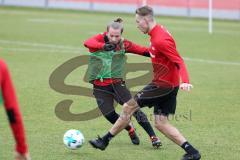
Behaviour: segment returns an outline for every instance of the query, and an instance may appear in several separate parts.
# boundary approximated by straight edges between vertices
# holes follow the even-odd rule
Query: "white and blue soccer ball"
[[[66,131],[66,132],[63,137],[63,141],[66,147],[73,150],[80,148],[84,143],[84,138],[83,134],[78,130],[73,129]]]

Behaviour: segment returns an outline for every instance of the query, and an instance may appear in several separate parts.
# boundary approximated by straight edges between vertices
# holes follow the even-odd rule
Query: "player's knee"
[[[138,106],[135,100],[132,99],[130,100],[126,103],[124,103],[123,108],[123,110],[125,113],[132,114],[138,109]]]
[[[126,121],[130,121],[131,113],[131,111],[128,105],[123,105],[123,109],[121,114],[120,117],[120,118],[125,120]]]
[[[167,126],[166,124],[162,123],[155,123],[155,128],[160,131],[162,132],[166,130]]]
[[[158,118],[160,119],[156,119],[155,117],[155,123],[154,124],[155,128],[159,130],[160,131],[166,130],[164,129],[167,127],[167,123],[168,124],[166,120],[162,119]]]
[[[154,125],[156,129],[158,129],[160,131],[164,130],[164,124],[163,124],[159,122],[157,122],[155,121]]]
[[[131,106],[134,108],[136,108],[138,105],[136,101],[132,98],[133,99],[131,99],[125,104]]]
[[[131,114],[132,107],[125,103],[123,106],[123,112],[126,114]]]

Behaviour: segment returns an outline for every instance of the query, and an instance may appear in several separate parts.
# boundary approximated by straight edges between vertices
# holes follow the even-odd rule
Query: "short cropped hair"
[[[137,8],[135,13],[139,15],[140,16],[154,16],[154,13],[152,8],[148,6],[143,6],[138,8]]]

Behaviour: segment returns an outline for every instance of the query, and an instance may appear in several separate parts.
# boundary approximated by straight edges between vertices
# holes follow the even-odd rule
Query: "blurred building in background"
[[[177,16],[200,17],[209,17],[209,2],[212,1],[212,6],[213,10],[212,12],[213,18],[224,19],[231,19],[240,20],[240,0],[0,0],[1,5],[26,6],[38,7],[55,8],[73,9],[84,10],[104,11],[113,12],[119,12],[134,13],[135,9],[143,4],[147,4],[151,5],[154,9],[156,14],[162,15],[173,16]]]

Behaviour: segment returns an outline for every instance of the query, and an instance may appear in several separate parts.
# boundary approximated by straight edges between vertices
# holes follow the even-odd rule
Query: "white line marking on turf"
[[[96,21],[92,21],[74,20],[68,20],[64,19],[58,20],[60,19],[53,19],[39,18],[37,19],[28,19],[28,21],[35,23],[40,23],[57,24],[55,23],[62,24],[80,25],[96,25],[97,22]],[[207,33],[207,31],[206,27],[203,26],[203,27],[190,26],[186,27],[176,27],[173,25],[168,25],[169,30],[183,31],[194,32],[202,32]],[[236,30],[215,29],[214,32],[220,34],[224,34],[235,35],[240,33],[235,31]],[[124,23],[128,25],[128,27],[135,28],[137,29],[135,24],[133,23]],[[97,21],[99,22],[98,25],[104,25],[106,24],[102,22],[104,21]]]
[[[0,14],[17,15],[24,15],[28,16],[37,15],[53,15],[58,17],[65,16],[67,15],[68,17],[75,18],[79,18],[79,14],[74,12],[70,14],[60,13],[49,12],[35,11],[28,11],[10,10],[0,10]],[[164,23],[162,24],[181,24],[190,25],[195,25],[205,27],[207,27],[208,24],[201,21],[198,21],[198,20],[196,17],[197,21],[193,20],[185,19],[181,18],[177,19],[168,19],[162,18],[164,19],[158,19]],[[215,26],[219,27],[221,26],[229,28],[239,28],[239,24],[235,23],[236,24],[229,25],[229,23],[216,22],[215,25]],[[102,13],[100,12],[99,12],[100,14]],[[33,19],[32,19],[33,21],[35,20]],[[81,21],[83,20],[82,18]],[[190,26],[192,27],[194,26]]]
[[[9,51],[18,52],[39,52],[54,53],[77,53],[81,54],[80,53],[79,49],[78,51],[76,50],[77,51],[71,50],[66,50],[52,49],[54,48],[49,49],[33,48],[14,48],[0,47],[0,49]]]
[[[0,45],[1,43],[4,44],[11,44],[20,45],[27,46],[40,47],[44,47],[57,49],[61,49],[76,50],[83,50],[83,48],[70,46],[60,45],[52,44],[36,43],[21,41],[17,41],[5,40],[1,40],[0,38]]]
[[[183,57],[183,58],[185,61],[196,62],[204,63],[213,64],[229,65],[231,65],[240,66],[240,62],[223,61],[213,60],[202,59],[196,58]],[[140,55],[132,54],[128,54],[128,56],[138,56]]]
[[[38,18],[40,19],[28,19],[29,22],[38,23],[56,24],[64,24],[79,25],[96,25],[97,22],[98,26],[105,26],[105,25],[104,21],[96,20],[95,19],[94,23],[91,21],[82,20],[82,19],[71,20],[67,19],[69,20],[63,19],[44,19]]]
[[[79,48],[71,46],[60,45],[52,44],[35,43],[20,41],[1,40],[0,39],[0,43],[7,44],[12,44],[28,46],[39,47],[53,48],[49,50],[46,50],[46,52],[56,52],[61,51],[59,52],[65,52],[61,50],[63,49],[67,50],[66,51],[66,53],[69,52],[67,53],[73,52],[77,53],[79,51],[86,50],[84,49],[79,47]],[[240,62],[221,61],[216,60],[212,60],[202,59],[194,58],[184,57],[184,60],[189,61],[205,63],[214,64],[231,65],[235,65],[240,66]],[[26,51],[31,51],[31,50],[31,49],[24,48],[11,48],[13,50],[15,49],[15,51],[25,50]],[[128,55],[135,56],[137,55],[131,54]],[[6,48],[7,49],[11,50],[10,49],[10,48]],[[32,50],[33,51],[35,51],[36,50]],[[53,49],[54,49],[56,50],[52,50]],[[56,49],[61,49],[59,50]]]
[[[215,64],[230,65],[239,65],[240,67],[240,62],[234,62],[224,61],[210,60],[203,59],[193,58],[184,57],[183,59],[187,61],[198,62],[207,63],[211,64]]]
[[[50,19],[29,19],[27,20],[31,22],[42,23],[53,23],[56,24],[56,23],[60,24],[58,23],[63,24],[80,24],[78,25],[84,24],[77,21],[68,20],[64,20]],[[90,21],[89,24],[92,24]]]

